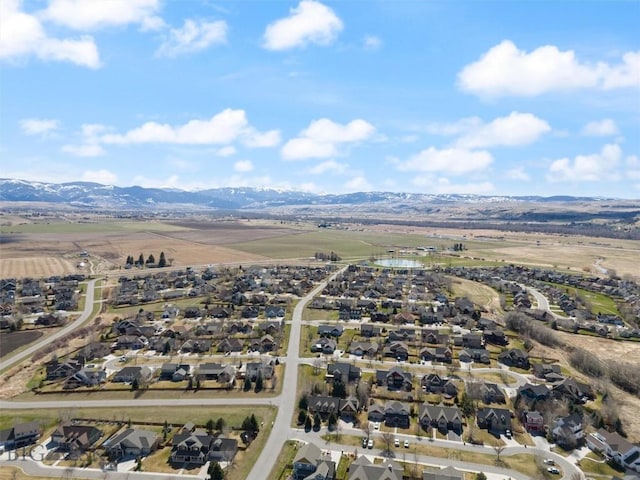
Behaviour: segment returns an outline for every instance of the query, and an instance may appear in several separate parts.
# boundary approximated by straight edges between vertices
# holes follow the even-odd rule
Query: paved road
[[[50,335],[44,335],[42,339],[29,347],[19,352],[0,362],[0,371],[3,371],[7,368],[15,364],[32,355],[40,349],[50,343],[62,337],[83,324],[90,316],[94,308],[95,287],[96,279],[87,282],[87,290],[86,294],[85,307],[79,318],[75,321],[67,325],[57,332]]]
[[[334,278],[345,269],[338,271],[299,301],[294,310],[292,317],[291,329],[289,338],[285,372],[282,387],[282,392],[279,399],[273,401],[278,403],[278,411],[270,437],[246,480],[265,480],[267,472],[271,471],[275,463],[285,441],[289,439],[291,419],[296,407],[296,398],[298,371],[298,367],[301,362],[299,349],[303,310],[313,297],[322,291],[328,282]]]
[[[547,312],[552,315],[556,319],[562,319],[567,320],[569,317],[562,316],[557,314],[551,310],[548,300],[541,292],[529,286],[523,285],[519,285],[522,287],[535,298],[539,309]]]

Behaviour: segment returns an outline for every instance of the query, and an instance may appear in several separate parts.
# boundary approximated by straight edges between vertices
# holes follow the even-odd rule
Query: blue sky
[[[191,190],[228,186],[284,188],[322,193],[385,191],[503,195],[592,195],[640,199],[640,1],[469,1],[349,0],[327,1],[242,0],[226,1],[202,0],[1,0],[0,5],[0,176],[38,181],[92,181],[123,186],[169,187]]]

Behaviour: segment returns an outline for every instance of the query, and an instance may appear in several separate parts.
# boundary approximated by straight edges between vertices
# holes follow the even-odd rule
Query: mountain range
[[[0,179],[0,202],[43,202],[68,205],[83,208],[128,209],[160,209],[175,206],[190,206],[200,208],[231,210],[258,210],[289,207],[296,208],[320,208],[324,206],[392,206],[396,209],[414,209],[420,206],[440,206],[458,204],[492,204],[508,202],[559,203],[600,202],[611,199],[592,197],[555,196],[551,197],[531,196],[487,196],[468,194],[448,194],[444,195],[394,192],[360,192],[341,194],[315,194],[307,192],[243,187],[237,188],[220,188],[197,191],[185,191],[177,189],[147,188],[138,186],[124,187],[88,182],[74,182],[58,184],[11,179]]]

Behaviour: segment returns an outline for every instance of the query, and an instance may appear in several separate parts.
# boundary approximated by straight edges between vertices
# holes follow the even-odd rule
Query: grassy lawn
[[[286,480],[292,472],[290,466],[298,449],[298,442],[292,441],[287,441],[283,446],[272,469],[268,478],[276,480]]]
[[[580,468],[587,474],[601,475],[607,478],[612,478],[615,476],[622,476],[623,474],[613,468],[605,462],[604,462],[602,457],[590,451],[579,463]]]
[[[16,467],[8,466],[4,466],[0,468],[0,480],[59,480],[60,477],[34,476],[27,475],[20,469]]]
[[[314,309],[307,307],[304,308],[302,315],[302,320],[307,321],[321,320],[334,321],[339,321],[339,312],[336,310]]]

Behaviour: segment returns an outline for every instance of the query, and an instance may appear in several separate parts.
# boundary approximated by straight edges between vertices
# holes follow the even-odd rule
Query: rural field
[[[389,255],[391,249],[396,256],[402,251],[431,245],[441,251],[460,241],[466,249],[458,255],[422,255],[426,266],[517,263],[584,272],[602,273],[612,268],[619,275],[638,275],[637,266],[640,256],[640,243],[632,241],[478,230],[433,229],[392,225],[367,226],[345,224],[339,229],[319,229],[315,224],[266,220],[214,220],[202,218],[189,220],[139,221],[98,220],[84,223],[47,222],[43,223],[4,223],[0,230],[0,277],[49,276],[81,271],[91,274],[102,274],[122,269],[129,254],[136,258],[140,253],[157,257],[163,251],[170,266],[182,268],[191,265],[256,263],[271,261],[308,261],[317,252],[336,252],[343,260],[354,261]],[[82,251],[88,252],[88,257],[79,256]]]

